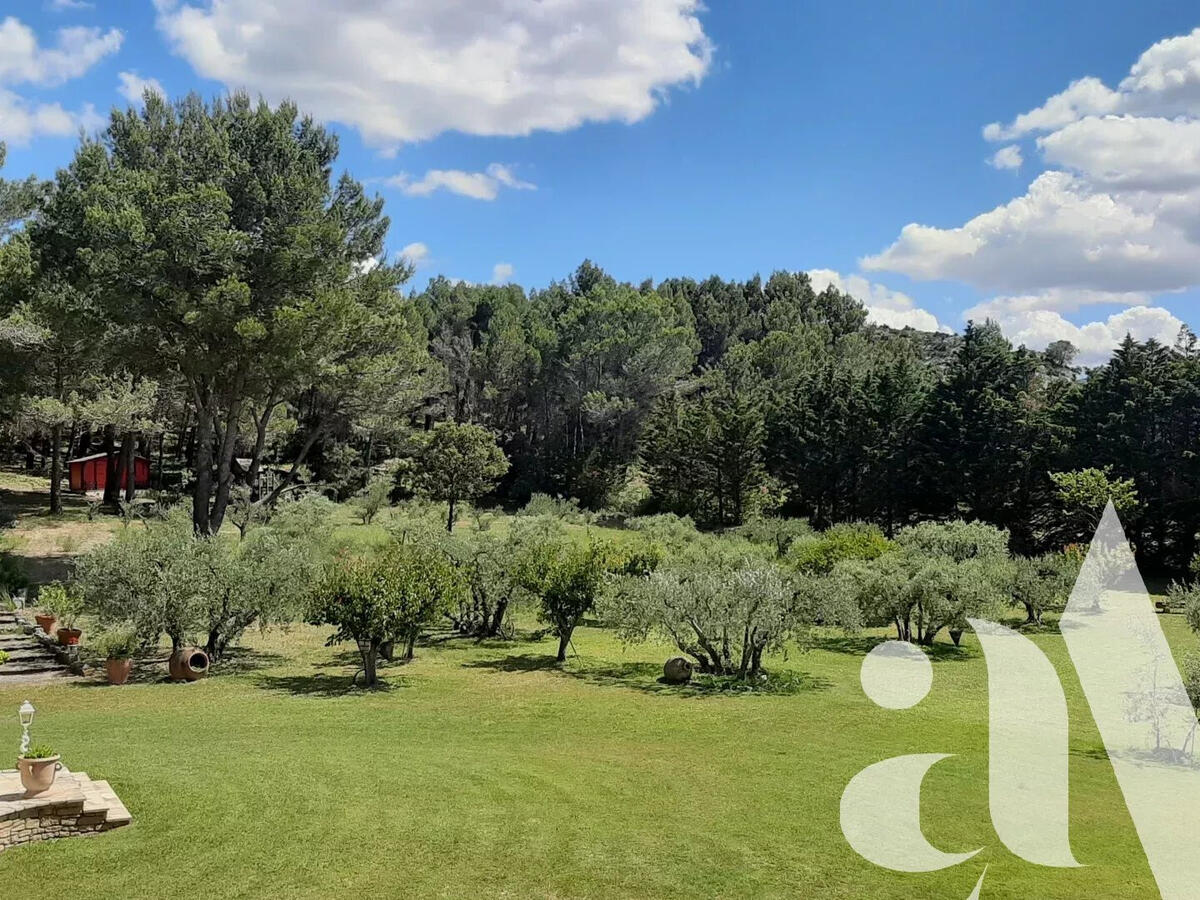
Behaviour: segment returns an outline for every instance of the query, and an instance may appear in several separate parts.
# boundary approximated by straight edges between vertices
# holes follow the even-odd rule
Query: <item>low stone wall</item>
[[[132,818],[106,781],[93,781],[84,773],[71,773],[65,768],[58,773],[53,787],[44,794],[31,798],[25,798],[18,774],[15,770],[0,772],[0,852],[10,847],[42,840],[96,834],[129,824]]]

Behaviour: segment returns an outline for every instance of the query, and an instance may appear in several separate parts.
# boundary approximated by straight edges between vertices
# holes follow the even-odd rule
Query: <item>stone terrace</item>
[[[0,851],[12,846],[49,839],[101,833],[131,823],[130,814],[106,780],[93,781],[84,773],[72,773],[65,767],[59,771],[52,789],[33,798],[26,798],[17,770],[0,771]]]

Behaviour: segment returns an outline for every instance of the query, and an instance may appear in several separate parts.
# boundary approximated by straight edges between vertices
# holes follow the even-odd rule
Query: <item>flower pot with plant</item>
[[[55,582],[43,587],[39,594],[41,602],[56,618],[60,625],[57,631],[58,644],[65,646],[78,645],[82,632],[76,627],[76,623],[83,610],[83,595],[78,585],[65,585],[60,582]]]
[[[128,680],[132,667],[132,658],[142,643],[135,631],[122,629],[103,632],[95,643],[99,653],[106,659],[106,673],[109,684],[122,685]]]
[[[17,765],[21,782],[26,792],[26,797],[36,796],[49,790],[53,785],[57,772],[62,768],[59,755],[48,745],[35,745],[18,758]]]

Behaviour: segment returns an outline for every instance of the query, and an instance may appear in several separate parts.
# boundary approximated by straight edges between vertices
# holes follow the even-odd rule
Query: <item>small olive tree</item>
[[[462,501],[470,501],[490,491],[509,468],[509,463],[489,430],[474,424],[441,423],[435,426],[418,457],[412,483],[417,493],[435,500],[448,502],[447,531],[452,532],[456,518],[456,506]]]
[[[219,661],[249,626],[263,626],[294,621],[301,612],[308,588],[319,569],[320,560],[313,540],[314,532],[298,535],[264,526],[251,530],[241,542],[196,534],[185,511],[173,511],[163,522],[150,523],[145,529],[126,529],[113,541],[84,554],[77,565],[77,576],[90,610],[96,613],[104,625],[132,627],[144,642],[154,642],[163,632],[170,637],[174,651],[193,640],[203,644],[210,657]]]
[[[461,634],[481,638],[500,636],[503,632],[505,619],[517,588],[511,570],[512,564],[510,543],[486,532],[472,531],[448,541],[448,549],[469,588],[447,614],[456,630]]]
[[[513,572],[517,585],[538,600],[540,616],[559,639],[556,661],[564,664],[574,630],[586,615],[593,610],[610,576],[624,563],[616,558],[608,545],[591,541],[580,543],[562,535],[537,542],[528,542],[515,564]]]
[[[399,639],[407,642],[406,658],[411,660],[416,639],[423,627],[439,618],[459,598],[464,586],[461,576],[446,555],[439,550],[422,543],[394,543],[374,557],[341,559],[329,567],[315,591],[311,622],[332,625],[337,629],[328,642],[329,646],[353,639],[362,658],[365,685],[377,684],[377,662],[382,644]]]

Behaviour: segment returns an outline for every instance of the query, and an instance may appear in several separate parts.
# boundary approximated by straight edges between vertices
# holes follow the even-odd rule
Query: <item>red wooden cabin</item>
[[[108,474],[110,454],[101,453],[68,460],[70,490],[76,492],[101,491],[105,488]],[[136,488],[146,488],[150,486],[150,460],[144,457],[134,457],[134,479]],[[111,456],[113,469],[119,469],[119,452],[114,452]],[[121,489],[126,488],[126,480],[124,471],[118,471]]]

